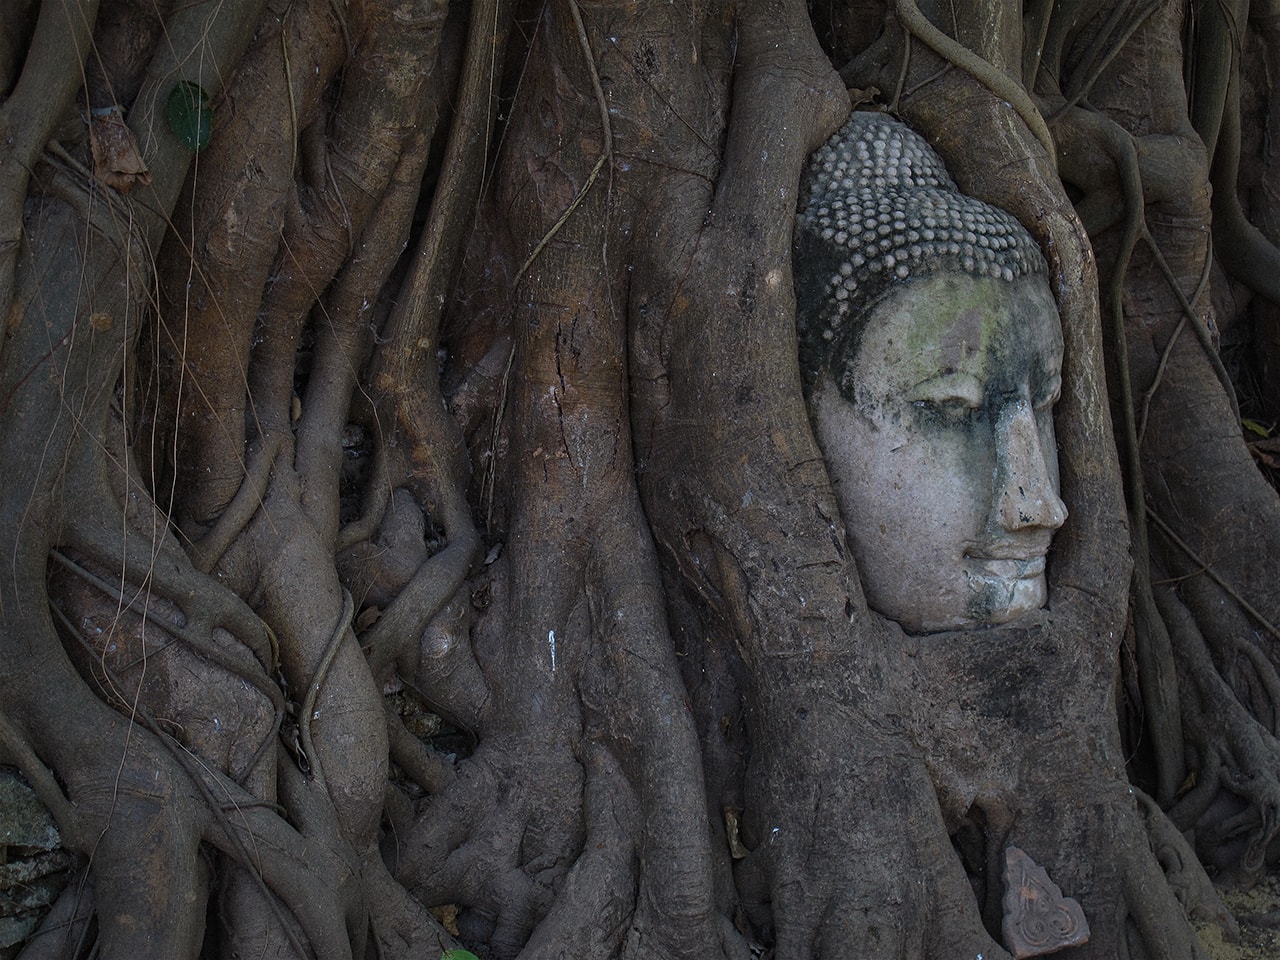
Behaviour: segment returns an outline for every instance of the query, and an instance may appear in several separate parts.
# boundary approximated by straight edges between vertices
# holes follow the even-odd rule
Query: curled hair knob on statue
[[[811,156],[802,181],[795,234],[794,265],[802,359],[807,378],[825,364],[843,392],[848,389],[847,370],[833,369],[822,360],[847,357],[852,351],[848,339],[856,334],[856,319],[896,286],[929,275],[959,273],[1010,281],[1029,274],[1048,275],[1045,260],[1030,233],[1009,213],[960,192],[937,153],[911,127],[883,112],[857,112]]]

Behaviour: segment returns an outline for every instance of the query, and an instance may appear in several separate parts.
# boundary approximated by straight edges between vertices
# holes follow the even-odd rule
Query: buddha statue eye
[[[912,391],[916,408],[933,419],[948,425],[959,425],[968,422],[983,409],[985,401],[983,385],[977,378],[961,372],[950,371],[920,384]]]
[[[930,398],[915,401],[915,405],[930,415],[945,423],[956,425],[967,423],[981,408],[980,404],[975,404],[968,398],[957,396]]]

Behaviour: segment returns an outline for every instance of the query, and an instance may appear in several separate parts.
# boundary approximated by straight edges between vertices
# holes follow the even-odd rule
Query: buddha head
[[[801,359],[811,420],[827,465],[870,607],[914,633],[1002,624],[1046,604],[1046,560],[1053,533],[1064,523],[1067,510],[1060,499],[1052,411],[1060,390],[1063,346],[1060,324],[1042,255],[1027,230],[1005,212],[960,193],[929,144],[903,124],[882,114],[856,113],[810,160],[801,196],[794,251]]]

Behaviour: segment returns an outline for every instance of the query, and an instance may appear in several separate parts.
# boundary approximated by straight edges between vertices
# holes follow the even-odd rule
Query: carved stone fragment
[[[1052,953],[1068,947],[1084,944],[1089,940],[1089,928],[1079,903],[1072,898],[1064,897],[1060,889],[1048,876],[1045,870],[1020,848],[1011,846],[1006,849],[1005,887],[1002,932],[1006,947],[1019,959]]]

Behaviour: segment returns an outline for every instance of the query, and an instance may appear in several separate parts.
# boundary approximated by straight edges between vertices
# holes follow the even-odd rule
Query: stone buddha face
[[[1063,344],[1055,303],[1043,274],[1030,274],[1008,281],[956,272],[925,276],[894,287],[868,309],[842,363],[844,391],[825,373],[810,386],[810,410],[871,607],[914,633],[1003,623],[1046,604],[1045,562],[1052,535],[1067,517],[1058,493],[1058,470],[1051,409],[1060,391]]]
[[[1059,492],[1052,409],[1060,388],[1063,342],[1046,264],[1035,240],[1012,215],[961,192],[926,140],[888,113],[855,113],[808,162],[801,190],[793,256],[799,340],[809,406],[870,606],[916,633],[1005,623],[1046,603],[1045,565],[1051,538],[1067,517]]]

